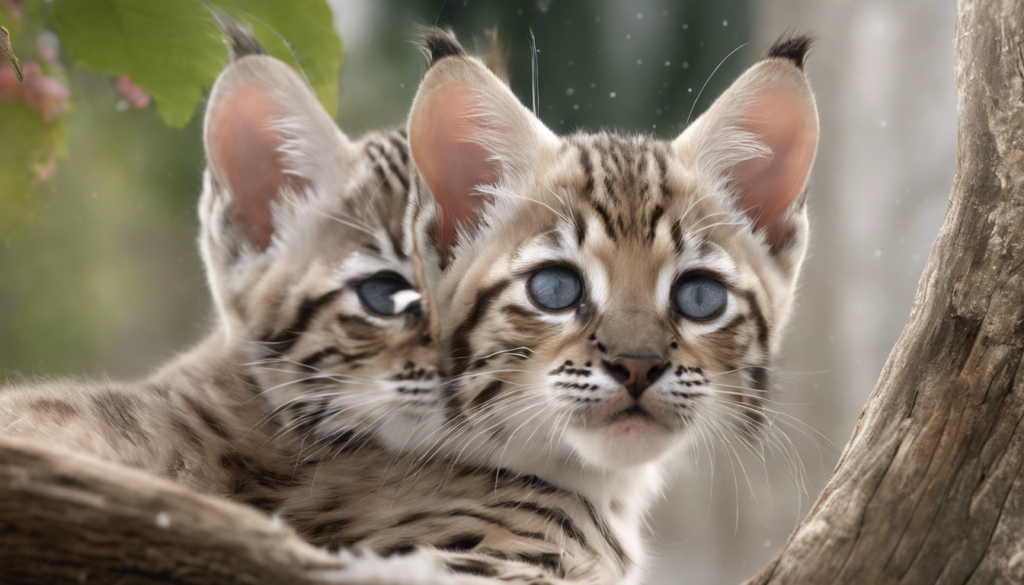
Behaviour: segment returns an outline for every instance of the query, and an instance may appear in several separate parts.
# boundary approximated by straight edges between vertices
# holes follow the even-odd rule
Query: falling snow
[[[156,525],[160,528],[165,529],[169,528],[171,524],[171,520],[169,515],[165,512],[159,512],[156,516]]]
[[[610,97],[613,98],[617,97],[616,96],[616,91],[615,93],[614,91],[610,93]]]

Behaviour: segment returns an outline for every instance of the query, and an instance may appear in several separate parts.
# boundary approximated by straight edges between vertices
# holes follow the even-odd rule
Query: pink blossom
[[[44,75],[38,63],[28,62],[23,65],[24,83],[18,83],[15,73],[11,64],[0,67],[0,102],[19,101],[40,111],[46,120],[50,120],[54,115],[58,115],[66,111],[70,98],[70,92],[60,81],[53,77]]]
[[[150,96],[127,76],[122,74],[117,78],[117,88],[126,101],[133,107],[137,109],[142,109],[147,107],[150,102]]]

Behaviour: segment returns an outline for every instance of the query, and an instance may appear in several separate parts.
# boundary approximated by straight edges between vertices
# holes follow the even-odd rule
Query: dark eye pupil
[[[372,312],[383,315],[396,315],[396,308],[393,296],[400,291],[413,289],[410,284],[397,275],[385,275],[387,276],[372,277],[361,282],[357,290],[360,298],[366,307]]]
[[[714,317],[721,313],[726,303],[727,296],[724,286],[715,279],[705,276],[693,276],[683,280],[676,288],[675,297],[675,302],[679,311],[685,316],[694,320],[706,320]]]
[[[528,287],[533,301],[542,308],[549,310],[563,310],[578,304],[582,295],[582,283],[578,275],[571,269],[561,266],[550,266],[538,270],[529,278]]]

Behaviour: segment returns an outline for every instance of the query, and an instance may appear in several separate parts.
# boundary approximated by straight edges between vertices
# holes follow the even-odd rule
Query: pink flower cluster
[[[130,79],[127,75],[118,75],[117,84],[117,88],[127,103],[137,109],[144,109],[149,105],[151,97],[147,93]]]
[[[24,83],[19,82],[12,64],[7,63],[0,67],[0,103],[16,101],[23,103],[39,110],[47,121],[66,111],[70,98],[70,93],[66,86],[55,78],[44,75],[38,63],[29,62],[23,64]]]

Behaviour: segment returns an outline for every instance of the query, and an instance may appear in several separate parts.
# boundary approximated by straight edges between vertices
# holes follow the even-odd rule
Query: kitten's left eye
[[[582,297],[583,285],[581,279],[575,271],[565,266],[556,265],[540,268],[530,276],[527,286],[531,298],[535,304],[544,309],[552,311],[559,311],[571,308],[580,302]]]
[[[682,279],[677,286],[673,295],[677,310],[686,317],[695,321],[706,321],[718,316],[724,310],[727,299],[727,294],[724,286],[718,281],[708,276],[702,275],[693,275]]]
[[[380,315],[391,316],[410,311],[419,306],[420,295],[405,279],[395,273],[385,273],[368,278],[360,283],[357,289],[358,295],[364,306],[372,312]]]

